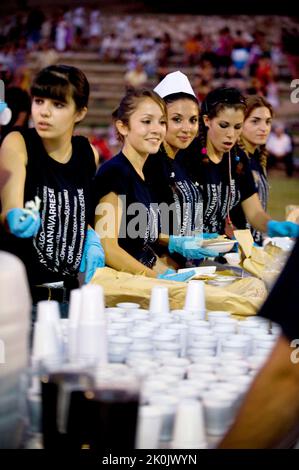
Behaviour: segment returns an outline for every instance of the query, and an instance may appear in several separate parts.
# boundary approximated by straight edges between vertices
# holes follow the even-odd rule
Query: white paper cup
[[[151,396],[149,400],[150,405],[158,406],[161,410],[162,420],[162,424],[160,436],[160,441],[164,442],[167,441],[171,441],[173,433],[174,423],[176,412],[177,407],[179,402],[178,397],[171,395],[163,395],[157,394]]]
[[[207,318],[208,320],[211,324],[212,326],[214,323],[214,319],[222,317],[222,318],[226,317],[227,318],[231,318],[231,313],[226,311],[208,311],[207,314]]]
[[[220,436],[224,435],[231,423],[233,418],[235,395],[229,392],[223,390],[221,391],[212,393],[210,390],[203,398],[203,404],[206,427],[206,431],[208,435],[216,436]]]
[[[107,329],[109,337],[111,335],[109,334],[125,335],[123,336],[127,335],[128,331],[128,329],[127,325],[123,323],[114,322],[109,324]]]
[[[237,339],[239,338],[228,338],[221,343],[221,350],[220,355],[224,352],[231,352],[236,354],[243,358],[247,357],[248,355],[248,345],[244,342]]]
[[[161,409],[157,406],[149,405],[139,407],[137,428],[136,449],[155,449],[159,448],[159,443],[162,424],[162,414]]]
[[[57,301],[45,300],[43,301],[39,301],[37,304],[37,320],[39,323],[46,322],[55,322],[58,324],[60,320],[60,314],[59,305]]]
[[[82,287],[81,310],[79,320],[79,324],[87,324],[97,323],[105,320],[104,311],[105,313],[104,300],[104,292],[102,287],[98,285],[88,284]]]
[[[205,292],[204,281],[192,280],[188,282],[184,307],[186,311],[195,313],[200,318],[204,319],[206,310],[205,303]]]
[[[51,357],[57,357],[62,359],[63,355],[62,341],[61,332],[59,329],[59,325],[54,322],[48,322],[44,321],[40,322],[38,321],[34,323],[33,337],[33,341],[32,356],[34,360],[39,360]]]
[[[69,310],[68,315],[69,321],[69,325],[75,326],[76,327],[78,325],[80,314],[81,307],[82,291],[81,289],[72,289],[70,295]]]
[[[86,358],[97,361],[102,364],[106,364],[108,361],[108,356],[107,335],[106,324],[103,322],[88,322],[86,323],[79,323],[78,328],[77,343],[78,357],[82,359]]]
[[[184,400],[178,404],[175,419],[173,437],[172,446],[170,447],[177,449],[198,449],[207,447],[205,432],[205,426],[202,405],[199,401],[190,399],[191,400]]]
[[[151,291],[150,304],[149,311],[151,315],[162,315],[169,314],[169,305],[168,292],[168,288],[164,286],[154,286]]]
[[[129,338],[125,336],[113,336],[109,338],[108,345],[108,352],[109,362],[116,363],[121,363],[125,362],[127,357],[132,340]]]

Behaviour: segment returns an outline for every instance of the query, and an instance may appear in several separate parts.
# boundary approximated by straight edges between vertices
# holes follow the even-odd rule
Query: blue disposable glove
[[[7,107],[7,103],[2,101],[0,101],[0,113],[2,113]]]
[[[206,239],[215,239],[219,237],[219,234],[217,233],[204,233],[202,234],[203,236],[204,241]]]
[[[267,224],[267,234],[271,237],[289,237],[294,238],[299,237],[299,224],[294,223],[290,221],[285,221],[279,222],[281,221],[270,220]]]
[[[195,259],[199,260],[203,259],[207,257],[215,257],[219,255],[219,253],[215,251],[199,246],[199,237],[179,236],[170,236],[169,241],[168,248],[170,253],[176,252],[188,259]]]
[[[11,233],[16,236],[22,238],[28,238],[32,237],[36,235],[39,229],[41,222],[40,216],[38,211],[18,208],[13,208],[8,211],[6,215],[7,224]]]
[[[179,282],[183,282],[187,280],[197,273],[194,271],[196,270],[191,270],[186,272],[180,273],[176,273],[176,271],[172,269],[168,269],[163,273],[158,275],[157,278],[160,279],[175,281]]]
[[[96,232],[92,228],[88,228],[84,244],[83,253],[81,262],[80,267],[80,272],[85,272],[85,283],[89,282],[93,276],[97,268],[104,267],[105,265],[105,256],[103,248],[101,244],[100,238]]]

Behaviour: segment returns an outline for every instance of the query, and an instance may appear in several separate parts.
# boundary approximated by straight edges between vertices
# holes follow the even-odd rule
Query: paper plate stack
[[[31,304],[31,298],[25,268],[20,259],[9,253],[0,251],[0,373],[0,448],[18,448],[21,444],[25,413],[24,406],[25,401],[24,378],[28,367],[29,347],[29,335]]]

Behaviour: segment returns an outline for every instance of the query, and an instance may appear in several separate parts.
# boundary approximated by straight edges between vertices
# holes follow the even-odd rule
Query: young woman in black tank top
[[[84,74],[78,68],[61,65],[46,67],[38,73],[31,88],[32,102],[32,117],[35,128],[20,132],[12,132],[5,137],[1,149],[1,167],[9,176],[1,191],[2,221],[6,229],[4,248],[15,253],[24,261],[31,286],[60,281],[71,287],[76,285],[78,271],[85,272],[85,280],[89,281],[96,268],[104,265],[104,254],[98,235],[89,225],[93,211],[93,200],[91,192],[91,184],[98,162],[98,154],[84,137],[72,137],[75,124],[81,121],[86,115],[89,92],[89,84]],[[26,202],[35,200],[37,204],[29,209],[25,208]]]

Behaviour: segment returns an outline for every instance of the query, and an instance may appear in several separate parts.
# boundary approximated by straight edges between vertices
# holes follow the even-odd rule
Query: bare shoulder
[[[23,137],[20,132],[10,132],[4,139],[1,146],[0,151],[1,159],[6,160],[13,157],[19,160],[26,165],[27,163],[27,151],[25,142]]]

